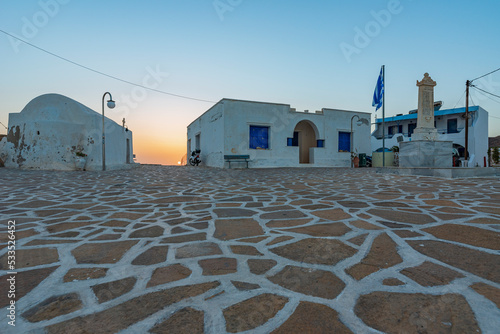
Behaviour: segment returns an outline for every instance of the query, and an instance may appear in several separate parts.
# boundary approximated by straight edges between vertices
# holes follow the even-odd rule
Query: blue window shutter
[[[324,140],[319,139],[318,141],[317,139],[317,147],[324,147]]]
[[[268,127],[260,126],[250,126],[250,145],[249,145],[251,149],[268,149],[269,145],[268,144],[268,133],[269,129]]]
[[[338,146],[339,152],[350,152],[350,133],[348,132],[339,132],[339,144]]]

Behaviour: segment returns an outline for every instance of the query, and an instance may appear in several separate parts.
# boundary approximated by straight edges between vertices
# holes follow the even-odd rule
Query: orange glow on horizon
[[[186,149],[185,144],[170,144],[149,140],[138,141],[134,140],[134,153],[136,156],[136,162],[144,164],[179,165],[179,162],[184,155],[186,155]]]

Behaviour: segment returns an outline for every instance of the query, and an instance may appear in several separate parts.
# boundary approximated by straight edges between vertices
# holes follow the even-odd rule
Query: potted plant
[[[352,164],[354,168],[359,168],[359,158],[357,152],[352,152],[351,154],[351,158]]]

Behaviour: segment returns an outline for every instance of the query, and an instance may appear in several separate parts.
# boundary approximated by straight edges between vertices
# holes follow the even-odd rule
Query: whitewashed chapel
[[[0,158],[5,163],[5,167],[27,169],[60,170],[73,170],[77,169],[96,170],[101,170],[103,165],[103,147],[102,142],[103,116],[71,98],[57,94],[44,94],[30,101],[20,113],[10,113],[8,135],[0,141]],[[121,126],[105,116],[105,161],[107,169],[116,169],[129,168],[134,165],[133,158],[132,133],[123,125]]]

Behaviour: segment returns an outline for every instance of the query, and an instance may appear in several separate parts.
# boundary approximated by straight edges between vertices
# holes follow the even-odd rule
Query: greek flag
[[[378,78],[374,93],[373,98],[372,106],[376,106],[376,111],[381,107],[382,107],[384,96],[384,85],[383,68],[381,68],[380,74]]]

